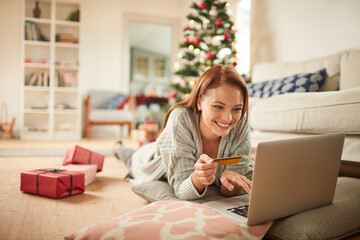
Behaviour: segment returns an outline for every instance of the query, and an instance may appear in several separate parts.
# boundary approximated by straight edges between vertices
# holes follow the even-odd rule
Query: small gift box
[[[97,165],[97,172],[101,171],[102,169],[105,156],[103,155],[89,150],[76,145],[75,146],[67,150],[67,151],[64,158],[63,165],[74,164],[90,164]]]
[[[47,168],[45,169],[40,169],[22,172],[21,175],[21,185],[20,190],[26,192],[49,197],[56,198],[60,198],[77,194],[83,193],[85,188],[84,184],[85,176],[84,172],[69,171],[61,169],[55,169]]]
[[[85,175],[85,186],[87,186],[92,183],[96,180],[97,166],[97,165],[79,164],[71,164],[69,165],[63,166],[62,169],[65,169],[69,171],[76,171],[83,172]]]
[[[156,125],[153,121],[149,120],[144,123],[139,125],[138,128],[140,130],[145,132],[145,140],[151,142],[151,141],[155,141],[159,134],[159,127],[157,123]]]

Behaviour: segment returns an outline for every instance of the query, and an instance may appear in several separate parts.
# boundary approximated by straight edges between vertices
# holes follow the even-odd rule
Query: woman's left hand
[[[222,184],[220,189],[222,194],[228,196],[234,196],[239,195],[242,189],[246,189],[245,190],[250,196],[252,182],[244,176],[232,171],[224,171],[221,175],[221,176],[220,180]]]

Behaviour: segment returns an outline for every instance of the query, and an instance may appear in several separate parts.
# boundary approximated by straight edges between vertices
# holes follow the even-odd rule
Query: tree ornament
[[[216,7],[214,5],[209,12],[209,15],[213,17],[217,15]]]
[[[237,62],[233,62],[232,64],[234,68],[235,67],[237,66]]]
[[[190,25],[187,25],[186,28],[188,30],[192,29],[191,28]]]
[[[225,41],[228,41],[230,37],[229,36],[229,35],[225,33],[223,36]]]
[[[176,98],[176,93],[175,92],[171,92],[169,95],[170,98]]]
[[[197,46],[199,45],[201,41],[199,37],[196,37],[194,41],[193,42],[194,45]]]
[[[222,26],[222,20],[220,19],[218,19],[215,21],[215,25],[220,26]]]
[[[214,55],[211,53],[207,53],[206,56],[206,58],[210,60],[213,59],[214,59]]]
[[[206,9],[207,6],[205,2],[203,2],[199,4],[199,8],[202,9]]]
[[[186,37],[184,41],[187,45],[188,44],[192,42],[190,38]]]

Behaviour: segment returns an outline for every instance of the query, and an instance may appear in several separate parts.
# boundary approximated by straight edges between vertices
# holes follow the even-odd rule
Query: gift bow
[[[69,196],[73,195],[72,194],[73,182],[73,178],[72,174],[68,173],[60,172],[63,171],[68,171],[64,169],[59,169],[55,167],[53,170],[37,169],[36,170],[40,171],[44,171],[39,173],[36,176],[36,187],[37,195],[39,195],[38,188],[38,177],[40,174],[51,173],[58,173],[63,174],[70,175],[70,187]]]

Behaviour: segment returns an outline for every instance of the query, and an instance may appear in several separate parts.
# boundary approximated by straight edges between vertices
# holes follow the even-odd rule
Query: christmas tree
[[[204,71],[213,66],[219,64],[236,66],[235,49],[235,31],[227,11],[230,4],[226,1],[220,0],[201,0],[200,2],[192,4],[191,8],[195,10],[186,17],[190,21],[184,30],[184,37],[180,46],[180,50],[178,57],[180,60],[179,69],[174,73],[182,78],[172,85],[176,92],[170,95],[178,101],[184,99],[191,91],[193,86],[196,82],[197,77],[201,75]]]

